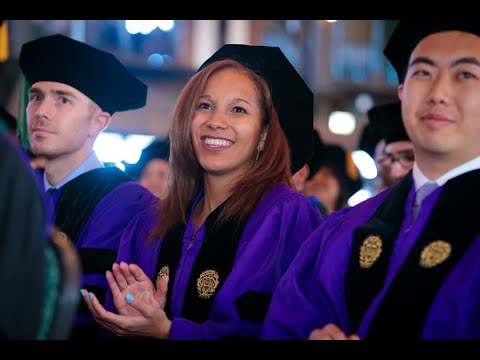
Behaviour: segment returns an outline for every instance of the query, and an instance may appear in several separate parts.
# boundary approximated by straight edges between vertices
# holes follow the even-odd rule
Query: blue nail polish
[[[93,295],[90,291],[89,293],[89,297],[91,301],[93,299]]]
[[[134,300],[134,296],[128,293],[127,293],[125,297],[126,301],[129,303],[130,303]]]
[[[82,290],[80,290],[80,293],[83,298],[85,297],[84,291]]]

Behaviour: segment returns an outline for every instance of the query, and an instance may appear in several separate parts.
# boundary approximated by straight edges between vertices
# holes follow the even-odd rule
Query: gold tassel
[[[2,20],[0,26],[0,62],[5,62],[9,57],[9,44],[8,25],[8,21],[4,20]]]

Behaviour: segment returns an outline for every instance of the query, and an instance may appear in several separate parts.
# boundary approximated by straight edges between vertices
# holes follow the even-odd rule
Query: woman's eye
[[[207,103],[200,103],[198,107],[200,109],[211,109],[211,105]]]
[[[231,110],[234,112],[239,113],[244,113],[247,111],[244,108],[240,107],[235,107]]]

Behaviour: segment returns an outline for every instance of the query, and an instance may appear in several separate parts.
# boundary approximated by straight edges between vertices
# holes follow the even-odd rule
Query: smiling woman
[[[313,144],[313,94],[279,48],[261,46],[225,45],[204,63],[183,89],[176,104],[171,131],[170,174],[168,195],[157,211],[146,211],[135,218],[124,233],[117,262],[106,276],[110,286],[106,310],[92,294],[83,298],[99,324],[118,335],[129,336],[140,334],[163,339],[217,339],[243,336],[257,338],[274,289],[302,243],[322,221],[319,210],[303,196],[292,188],[291,177],[310,157]]]
[[[195,113],[192,122],[192,139],[196,156],[207,177],[211,171],[214,174],[228,173],[231,179],[229,182],[233,184],[237,176],[241,176],[247,170],[251,168],[257,153],[262,152],[268,128],[262,121],[263,115],[255,84],[246,73],[241,71],[241,65],[235,62],[229,66],[227,60],[224,69],[220,68],[211,75],[200,101],[199,107]],[[265,134],[261,140],[261,133]]]

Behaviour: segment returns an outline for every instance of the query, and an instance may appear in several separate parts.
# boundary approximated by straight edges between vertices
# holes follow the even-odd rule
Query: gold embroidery
[[[206,299],[211,297],[214,292],[219,284],[219,276],[217,272],[213,270],[207,270],[202,272],[197,280],[197,287],[198,293],[200,298]]]
[[[164,276],[167,275],[169,275],[169,267],[170,266],[166,265],[162,267],[159,272],[156,279],[156,284],[155,282],[157,289],[158,287],[159,280]]]
[[[431,268],[441,263],[447,259],[450,255],[451,251],[451,245],[445,241],[439,240],[431,243],[424,248],[420,256],[420,265],[425,268]]]
[[[382,250],[382,241],[380,237],[372,235],[369,235],[364,241],[360,249],[360,257],[359,262],[361,268],[370,268],[374,264],[381,254]]]

